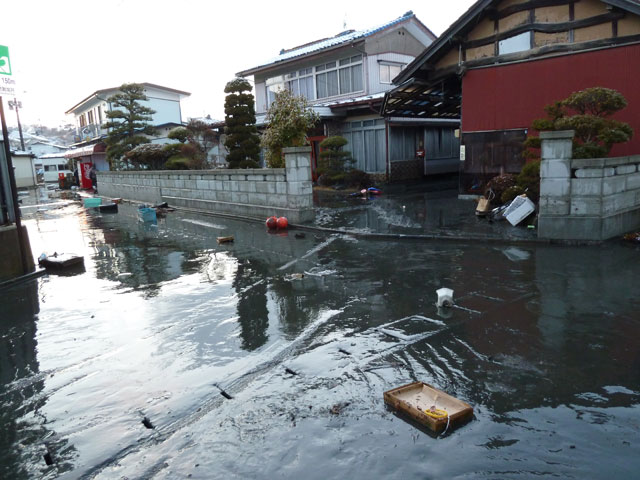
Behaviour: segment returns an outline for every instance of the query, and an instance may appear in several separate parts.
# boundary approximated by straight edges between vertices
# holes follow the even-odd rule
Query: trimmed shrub
[[[512,187],[516,186],[516,175],[512,174],[504,174],[492,178],[487,184],[484,194],[486,198],[491,199],[495,203],[500,203],[503,193],[508,189]]]

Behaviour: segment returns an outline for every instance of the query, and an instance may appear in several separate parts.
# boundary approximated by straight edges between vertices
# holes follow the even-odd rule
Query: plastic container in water
[[[138,216],[141,221],[146,222],[156,222],[157,220],[156,210],[152,208],[146,207],[142,207],[138,209]]]
[[[100,206],[102,202],[102,198],[98,197],[91,197],[89,198],[85,198],[84,201],[84,207],[87,208],[93,208],[98,207]]]

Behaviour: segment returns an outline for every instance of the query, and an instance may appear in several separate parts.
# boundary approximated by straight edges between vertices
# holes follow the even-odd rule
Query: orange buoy
[[[281,217],[277,219],[277,227],[280,229],[286,229],[288,226],[288,221],[286,217]]]
[[[274,216],[270,216],[266,221],[266,226],[270,229],[275,229],[277,226],[277,218]]]

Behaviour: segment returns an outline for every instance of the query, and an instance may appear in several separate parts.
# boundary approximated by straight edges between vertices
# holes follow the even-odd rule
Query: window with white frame
[[[285,89],[285,83],[284,76],[280,75],[280,76],[273,77],[266,79],[265,83],[266,87],[267,103],[268,107],[272,104],[275,99],[275,95],[276,93]]]
[[[359,91],[363,91],[363,67],[362,54],[319,65],[313,68],[306,68],[294,71],[287,74],[269,78],[265,80],[267,103],[269,107],[275,99],[275,93],[286,88],[295,95],[304,97],[310,100],[325,98]]]
[[[286,74],[287,83],[287,87],[295,96],[302,96],[308,99],[314,99],[313,90],[313,68],[307,68]]]
[[[342,59],[337,62],[331,62],[321,65],[315,66],[316,76],[316,98],[320,99],[364,90],[363,89],[362,55],[357,55],[351,57]]]
[[[404,66],[404,64],[389,62],[379,62],[379,69],[380,83],[391,84],[393,79],[398,75],[399,75]]]

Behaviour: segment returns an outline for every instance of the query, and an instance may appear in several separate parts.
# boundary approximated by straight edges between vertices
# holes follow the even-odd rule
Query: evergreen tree
[[[225,145],[228,151],[227,159],[230,168],[250,168],[259,166],[260,141],[257,133],[254,102],[254,97],[250,92],[252,87],[246,79],[237,78],[227,83],[224,90],[227,95],[225,101],[225,132],[226,136]]]
[[[109,121],[104,126],[110,131],[105,141],[107,145],[107,159],[113,167],[120,167],[128,163],[123,155],[139,145],[151,142],[145,135],[152,135],[155,130],[148,122],[152,120],[152,115],[155,111],[139,103],[147,100],[143,85],[133,83],[121,85],[119,92],[108,98],[112,109],[105,114]]]
[[[306,99],[301,96],[296,96],[288,90],[283,90],[275,93],[275,99],[268,111],[266,120],[268,125],[262,137],[262,145],[267,151],[267,165],[272,168],[280,168],[285,166],[282,149],[286,147],[303,146],[306,142],[307,133],[319,120],[319,116],[309,108]]]

